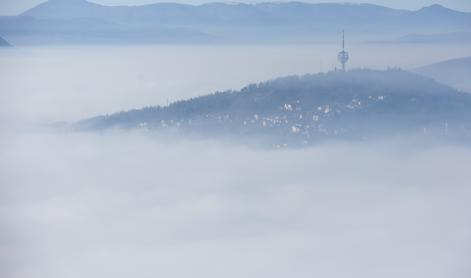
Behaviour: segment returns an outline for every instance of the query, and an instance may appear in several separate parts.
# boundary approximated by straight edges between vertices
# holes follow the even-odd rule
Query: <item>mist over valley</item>
[[[465,36],[470,33],[470,14],[436,5],[417,10],[393,9],[371,4],[264,3],[250,4],[211,3],[197,6],[174,3],[124,7],[103,6],[80,0],[52,0],[14,16],[0,17],[0,36],[14,47],[0,48],[0,272],[2,278],[124,277],[167,277],[171,278],[260,277],[465,278],[471,276],[470,170],[471,90],[469,85],[471,48]],[[342,49],[342,29],[345,33],[345,45]]]

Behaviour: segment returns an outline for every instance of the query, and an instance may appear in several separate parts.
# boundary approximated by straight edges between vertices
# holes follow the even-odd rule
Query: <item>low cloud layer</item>
[[[469,212],[471,150],[448,146],[428,148],[406,148],[398,143],[370,145],[352,144],[324,145],[308,149],[279,151],[257,150],[211,142],[163,142],[141,133],[68,134],[22,133],[2,136],[0,161],[1,193],[0,206],[1,240],[0,257],[2,276],[12,278],[49,277],[266,277],[468,277],[471,272],[469,265],[471,254],[471,224]]]
[[[390,278],[468,278],[471,273],[470,171],[471,149],[445,145],[425,147],[423,142],[386,142],[374,144],[328,144],[300,150],[260,150],[208,141],[193,142],[181,140],[160,141],[145,133],[63,134],[44,133],[23,124],[76,120],[91,116],[197,96],[219,90],[236,89],[250,83],[285,75],[330,70],[335,66],[339,45],[261,46],[220,47],[200,46],[182,47],[166,46],[55,48],[16,49],[0,52],[0,278],[99,278],[106,277],[221,278],[261,277]],[[461,45],[409,46],[349,45],[352,67],[384,68],[388,66],[411,68],[450,58],[470,55],[470,49]]]

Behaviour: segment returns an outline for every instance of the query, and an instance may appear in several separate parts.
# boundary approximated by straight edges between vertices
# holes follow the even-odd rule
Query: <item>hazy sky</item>
[[[471,11],[471,1],[467,0],[416,0],[412,1],[408,0],[353,0],[346,1],[332,0],[312,1],[312,0],[304,0],[307,2],[342,2],[365,3],[365,2],[397,8],[410,9],[417,9],[421,7],[437,3],[454,9],[466,11]],[[26,10],[44,1],[45,0],[0,0],[0,15],[14,15]],[[208,2],[223,2],[225,1],[207,0],[94,0],[91,2],[94,2],[106,5],[136,5],[160,2],[173,2],[197,4]],[[243,0],[237,2],[263,2],[261,1],[251,1]]]

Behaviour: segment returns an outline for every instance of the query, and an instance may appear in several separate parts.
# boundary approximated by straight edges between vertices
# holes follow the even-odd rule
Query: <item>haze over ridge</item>
[[[170,3],[141,6],[103,6],[80,0],[66,1],[55,0],[41,4],[15,17],[0,17],[0,33],[15,45],[48,44],[89,44],[196,43],[297,43],[322,42],[338,40],[339,30],[347,29],[350,41],[391,40],[414,33],[428,35],[436,33],[451,33],[468,32],[471,25],[471,14],[452,10],[435,4],[415,11],[393,9],[369,4],[358,5],[344,4],[315,4],[295,2],[244,4],[211,3],[197,6]],[[440,17],[440,22],[436,21],[435,17]]]
[[[431,0],[411,1],[401,0],[397,1],[379,0],[373,0],[368,2],[370,3],[375,4],[398,9],[418,10],[423,7],[438,4],[452,8],[452,9],[471,12],[471,7],[468,1],[464,0]],[[45,1],[46,0],[4,0],[0,6],[0,15],[8,15],[10,16],[17,15]],[[160,2],[167,2],[169,1],[147,0],[91,0],[91,2],[104,5],[139,5],[152,4]],[[192,4],[203,4],[212,1],[200,0],[180,0],[175,3]],[[325,0],[321,1],[305,1],[308,2],[319,2],[332,3],[343,2],[345,1],[331,0]],[[363,0],[350,0],[351,3],[364,3],[368,1]],[[250,3],[254,1],[244,1]],[[244,2],[243,0],[238,2]]]

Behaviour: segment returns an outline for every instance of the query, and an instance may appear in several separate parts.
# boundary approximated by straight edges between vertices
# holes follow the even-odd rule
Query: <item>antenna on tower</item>
[[[338,53],[338,57],[337,57],[339,62],[341,63],[342,67],[342,71],[346,71],[346,63],[347,63],[349,59],[349,55],[348,52],[345,51],[345,33],[343,29],[342,31],[342,51]]]
[[[345,49],[345,33],[343,29],[342,31],[342,51],[346,50]]]

